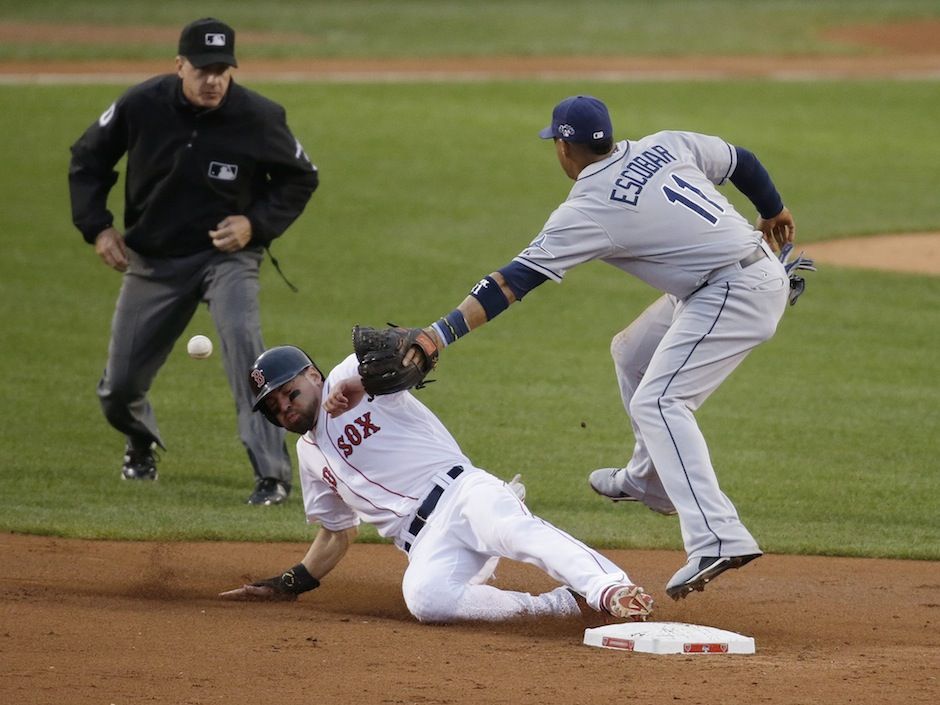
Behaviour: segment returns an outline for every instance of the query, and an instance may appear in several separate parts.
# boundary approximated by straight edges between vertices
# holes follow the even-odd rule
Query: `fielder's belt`
[[[711,281],[731,272],[742,270],[756,263],[769,256],[760,244],[754,251],[739,261],[732,264],[718,268],[708,273],[700,285],[687,296],[690,296],[708,285]]]

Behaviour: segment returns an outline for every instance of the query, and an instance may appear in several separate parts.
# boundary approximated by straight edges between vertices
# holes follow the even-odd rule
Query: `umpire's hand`
[[[126,249],[123,236],[117,229],[112,226],[107,228],[98,234],[95,240],[95,250],[102,262],[108,266],[120,272],[126,271],[128,264]]]
[[[250,220],[244,215],[233,215],[227,217],[217,224],[217,230],[210,230],[209,234],[213,241],[213,245],[222,252],[235,252],[244,248],[252,238],[252,228]]]

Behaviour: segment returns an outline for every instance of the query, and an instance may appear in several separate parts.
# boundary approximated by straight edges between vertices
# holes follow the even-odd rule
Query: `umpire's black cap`
[[[224,64],[234,67],[238,66],[235,56],[235,30],[228,25],[214,18],[202,18],[189,24],[182,30],[179,41],[178,54],[184,57],[196,68],[200,68],[213,64]]]

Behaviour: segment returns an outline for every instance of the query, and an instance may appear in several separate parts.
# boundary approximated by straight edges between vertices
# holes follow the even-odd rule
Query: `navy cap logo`
[[[579,95],[568,97],[553,108],[551,125],[540,131],[539,136],[544,139],[559,139],[580,143],[601,142],[612,137],[613,131],[609,114],[607,108],[602,101],[591,96]]]

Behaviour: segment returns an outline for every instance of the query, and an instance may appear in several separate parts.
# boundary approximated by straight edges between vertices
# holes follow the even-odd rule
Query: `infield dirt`
[[[711,625],[755,637],[756,656],[650,656],[583,647],[583,627],[598,624],[567,620],[484,625],[432,626],[418,624],[406,611],[399,589],[406,557],[388,545],[357,545],[320,589],[291,604],[220,603],[216,592],[274,573],[297,562],[306,544],[157,543],[84,541],[0,534],[0,702],[14,705],[190,703],[463,704],[531,703],[768,704],[940,703],[940,565],[930,562],[768,555],[676,604],[661,589],[685,556],[670,551],[605,551],[658,599],[656,619]],[[920,23],[902,28],[845,28],[839,38],[879,46],[882,54],[863,58],[759,59],[622,59],[624,68],[662,77],[693,69],[746,76],[828,70],[833,75],[916,76],[940,74],[937,23]],[[864,248],[850,241],[806,246],[820,262],[940,274],[937,235],[913,237],[910,254],[894,241],[865,240],[864,250],[884,246],[864,261],[848,261]],[[463,60],[256,65],[257,76],[289,76],[331,70],[339,77],[374,76],[381,70],[445,78],[449,71],[475,71],[481,78],[508,64],[498,58],[482,65]],[[0,65],[0,77],[36,81],[53,74],[133,75],[166,71],[166,65],[70,64]],[[529,566],[506,562],[497,573],[500,587],[536,591],[553,588],[553,581]],[[515,68],[534,71],[547,65],[591,73],[590,64],[540,59],[537,66],[511,61]]]
[[[218,591],[276,573],[300,560],[306,544],[277,544],[92,542],[0,534],[3,574],[0,584],[0,650],[3,662],[0,701],[14,705],[185,703],[463,704],[681,703],[694,704],[936,703],[940,697],[940,572],[933,562],[767,555],[744,568],[725,574],[704,592],[675,603],[664,595],[663,586],[685,555],[668,551],[604,551],[657,598],[656,619],[714,626],[754,636],[758,652],[753,656],[633,654],[583,646],[583,628],[601,623],[570,620],[443,626],[420,625],[407,613],[399,588],[406,557],[388,545],[357,545],[319,589],[290,604],[226,603],[215,598]],[[555,586],[551,579],[530,566],[505,562],[496,573],[498,586],[538,592]]]

